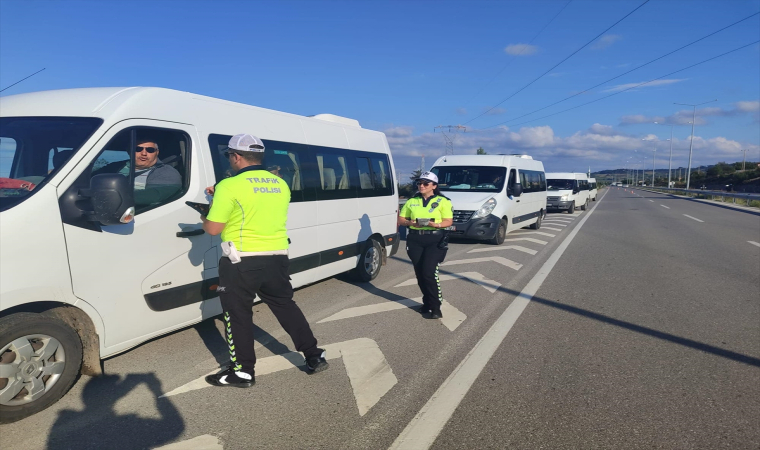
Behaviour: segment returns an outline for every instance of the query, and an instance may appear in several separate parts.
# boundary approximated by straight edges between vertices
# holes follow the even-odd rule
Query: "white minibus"
[[[589,205],[589,187],[588,178],[585,173],[571,173],[564,172],[560,173],[546,173],[548,194],[547,203],[548,210],[565,210],[571,214],[579,207],[585,211]]]
[[[100,375],[100,360],[131,348],[150,339],[220,314],[221,308],[216,292],[221,241],[203,232],[198,213],[184,202],[209,202],[204,190],[232,173],[223,153],[232,134],[253,133],[265,142],[265,167],[289,185],[292,194],[288,220],[292,282],[295,288],[350,270],[364,281],[376,278],[384,261],[398,249],[396,176],[385,134],[361,128],[357,121],[327,114],[305,117],[173,90],[138,88],[88,88],[30,93],[0,98],[0,314],[0,422],[11,422],[37,412],[58,400],[70,388],[78,373]],[[136,145],[151,142],[137,157],[156,156],[153,166],[135,176]]]
[[[539,229],[546,210],[546,180],[542,162],[534,160],[529,155],[448,155],[438,158],[431,171],[439,177],[439,187],[443,195],[451,199],[454,211],[454,219],[452,237],[483,240],[500,246],[508,232],[528,226],[534,229]]]
[[[590,200],[592,201],[596,201],[597,199],[597,195],[598,191],[597,184],[595,178],[588,178],[589,194]]]

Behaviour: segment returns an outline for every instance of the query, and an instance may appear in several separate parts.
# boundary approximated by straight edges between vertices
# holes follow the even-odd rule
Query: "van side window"
[[[376,156],[371,158],[374,185],[378,195],[393,195],[393,185],[391,181],[391,178],[389,162],[387,155],[380,156]]]
[[[356,160],[360,184],[360,188],[363,190],[369,190],[374,189],[374,186],[372,176],[370,169],[370,159],[363,157],[357,157]]]
[[[532,170],[520,170],[520,178],[524,193],[546,191],[546,182],[545,173],[543,172]]]
[[[319,177],[322,190],[328,191],[335,190],[350,190],[350,183],[346,160],[345,156],[336,154],[318,151],[316,155],[319,172]]]
[[[117,173],[127,177],[132,176],[136,213],[138,214],[178,199],[186,192],[189,182],[190,138],[182,131],[159,128],[141,127],[133,127],[121,131],[109,141],[91,166],[92,175],[107,173]],[[134,154],[134,158],[130,158],[130,154]]]

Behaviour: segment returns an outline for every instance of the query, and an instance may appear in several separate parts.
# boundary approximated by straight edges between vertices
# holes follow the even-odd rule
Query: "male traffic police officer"
[[[293,291],[289,276],[288,241],[286,225],[291,190],[282,179],[265,170],[263,165],[264,146],[261,140],[249,134],[240,134],[230,138],[226,155],[236,175],[223,180],[206,191],[214,196],[208,216],[203,219],[203,230],[212,235],[222,234],[224,256],[219,262],[219,294],[224,311],[227,338],[231,359],[230,366],[219,373],[205,377],[207,382],[216,386],[250,387],[255,383],[254,372],[255,359],[252,314],[253,299],[256,293],[265,302],[293,341],[297,350],[304,353],[308,369],[312,374],[328,368],[324,350],[317,347],[317,342],[302,312],[293,300]]]

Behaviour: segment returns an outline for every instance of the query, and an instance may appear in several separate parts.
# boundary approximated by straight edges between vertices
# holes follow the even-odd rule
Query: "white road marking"
[[[684,214],[683,215],[688,218],[689,218],[698,222],[702,222],[703,223],[704,221],[688,215]]]
[[[535,243],[542,245],[545,245],[549,242],[541,240],[532,238],[512,238],[510,239],[505,239],[504,243],[505,242],[512,241],[527,241]]]
[[[550,237],[555,237],[556,235],[539,231],[523,231],[519,232],[514,232],[510,234],[515,235],[521,235],[519,236],[530,234],[535,234]]]
[[[667,209],[669,209],[671,208],[665,205],[661,205],[663,204],[659,205]]]
[[[390,450],[424,450],[430,448],[439,434],[469,390],[549,274],[578,232],[596,208],[593,208],[568,235],[516,298],[455,369],[391,445]],[[604,195],[599,201],[603,201]]]
[[[760,243],[753,241],[746,241],[749,243],[754,245],[758,247],[760,247]]]
[[[328,322],[383,312],[400,309],[408,309],[422,304],[422,297],[418,297],[413,299],[409,298],[397,301],[388,301],[376,304],[357,307],[347,308],[322,320],[316,323],[321,323]],[[444,300],[441,306],[441,311],[443,315],[441,321],[450,331],[454,331],[466,318],[466,315]],[[414,281],[416,285],[416,279]]]
[[[439,275],[439,282],[457,279],[467,279],[481,286],[493,294],[501,285],[501,284],[493,280],[486,278],[481,274],[476,272],[462,272],[464,273],[446,274]],[[417,283],[416,279],[411,279],[394,286],[399,287],[412,285],[416,285]]]
[[[504,250],[515,250],[534,255],[538,252],[535,250],[520,246],[514,245],[509,245],[505,246],[501,246],[492,246],[474,249],[467,252],[468,253],[475,253],[491,251]]]
[[[342,358],[350,381],[360,416],[364,415],[370,409],[397,383],[397,379],[393,373],[382,352],[375,341],[367,338],[356,339],[322,346],[326,351],[327,360]],[[297,352],[290,352],[285,354],[272,356],[258,360],[255,367],[256,377],[300,366],[304,364],[303,356]],[[213,386],[205,382],[205,375],[199,378],[160,396],[167,397]],[[207,375],[217,373],[217,369]]]
[[[194,438],[154,448],[153,450],[225,450],[220,439],[212,435],[202,435]]]
[[[542,229],[552,230],[555,231],[559,232],[564,231],[560,228],[554,228],[546,226],[543,226]],[[552,225],[554,225],[553,223]]]
[[[550,224],[553,226],[557,226],[566,227],[568,226],[568,222],[550,221],[546,220],[548,221],[543,221],[542,224]]]
[[[496,256],[487,257],[458,260],[448,261],[440,264],[441,267],[462,264],[467,264],[490,261],[498,263],[515,270],[519,270],[522,266],[522,264],[513,261],[502,257]]]

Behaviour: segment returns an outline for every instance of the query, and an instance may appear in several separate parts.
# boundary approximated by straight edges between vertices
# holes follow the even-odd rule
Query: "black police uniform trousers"
[[[234,264],[225,256],[220,259],[218,292],[223,307],[226,330],[226,337],[230,352],[231,363],[235,369],[253,373],[256,358],[254,348],[253,301],[256,294],[268,306],[283,328],[290,336],[297,350],[303,353],[305,357],[317,356],[322,352],[317,347],[317,341],[304,315],[293,299],[293,291],[289,275],[289,258],[285,255],[242,256],[241,262]]]
[[[423,295],[423,304],[433,310],[439,310],[442,302],[442,295],[438,273],[438,266],[444,259],[447,252],[447,248],[439,249],[439,244],[445,235],[441,234],[418,234],[410,229],[407,238],[407,253],[412,262],[417,280],[419,286]]]

